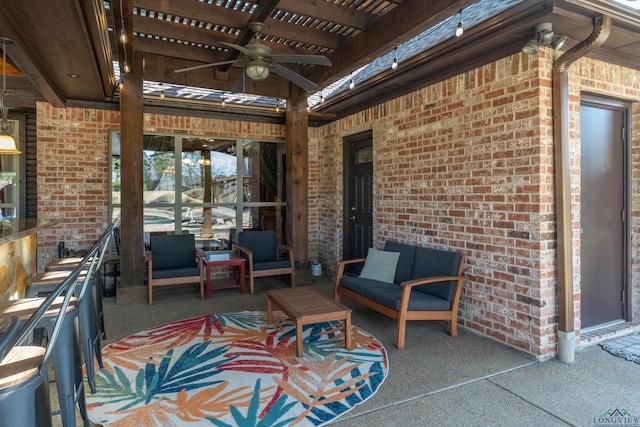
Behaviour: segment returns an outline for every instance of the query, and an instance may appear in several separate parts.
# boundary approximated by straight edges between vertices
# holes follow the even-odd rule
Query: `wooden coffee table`
[[[217,290],[224,289],[241,288],[241,292],[245,294],[245,258],[232,254],[216,254],[214,255],[208,255],[202,258],[205,267],[206,283],[206,295],[209,299],[211,289]],[[231,266],[232,268],[232,281],[226,281],[221,285],[216,285],[213,289],[211,286],[210,272],[212,267]],[[235,282],[236,268],[239,270],[239,283]]]
[[[272,303],[276,305],[295,323],[296,331],[296,357],[303,357],[303,336],[302,329],[304,325],[336,320],[342,320],[344,324],[345,336],[345,346],[348,350],[352,350],[351,337],[351,309],[335,301],[331,298],[311,287],[302,287],[267,291],[267,306],[268,322],[273,323]]]

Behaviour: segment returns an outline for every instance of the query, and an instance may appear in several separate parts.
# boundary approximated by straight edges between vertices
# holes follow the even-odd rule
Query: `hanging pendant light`
[[[3,57],[3,80],[2,93],[0,93],[0,113],[1,117],[0,122],[0,154],[21,154],[21,152],[17,149],[15,139],[8,133],[8,108],[4,104],[4,96],[6,92],[6,46],[15,42],[13,40],[5,38],[0,38],[0,42],[2,43]]]

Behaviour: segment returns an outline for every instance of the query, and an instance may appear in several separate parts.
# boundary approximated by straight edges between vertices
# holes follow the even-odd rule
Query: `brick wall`
[[[119,129],[120,121],[119,111],[113,111],[75,108],[55,108],[47,103],[37,103],[38,218],[64,218],[64,224],[38,234],[38,271],[42,271],[46,263],[57,256],[57,243],[64,240],[66,247],[76,249],[88,248],[97,239],[108,224],[108,206],[110,182],[108,171],[108,131]],[[284,126],[261,123],[250,123],[190,117],[149,114],[144,114],[144,133],[196,135],[200,136],[241,138],[271,141],[284,138]]]
[[[543,48],[538,56],[514,55],[310,131],[310,185],[314,207],[310,220],[311,239],[316,239],[321,258],[329,270],[335,274],[335,262],[342,257],[342,138],[369,129],[373,130],[374,162],[374,242],[379,249],[386,240],[461,251],[467,255],[467,280],[460,307],[461,324],[540,357],[546,357],[556,352],[557,313],[556,304],[556,260],[551,72],[555,53]],[[571,139],[574,248],[574,264],[579,264],[579,106],[581,89],[634,100],[640,99],[637,72],[584,59],[571,67]],[[579,327],[579,274],[575,274],[576,326]],[[640,299],[634,266],[634,299],[636,318]],[[639,114],[634,113],[634,142],[640,135]],[[638,226],[638,212],[634,209],[634,231]],[[633,258],[637,259],[637,243],[634,238]],[[638,152],[634,149],[634,164],[638,164]]]

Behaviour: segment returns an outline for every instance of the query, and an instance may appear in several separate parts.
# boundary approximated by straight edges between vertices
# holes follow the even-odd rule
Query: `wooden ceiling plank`
[[[225,46],[219,44],[220,41],[231,43],[235,40],[235,36],[227,33],[178,23],[171,21],[162,20],[155,18],[147,17],[136,15],[133,22],[134,28],[136,32],[190,42],[219,47],[222,48]]]
[[[301,15],[346,26],[357,29],[363,30],[370,16],[367,14],[351,7],[345,7],[335,3],[329,2],[319,2],[316,0],[279,0],[278,9],[289,11]]]
[[[332,50],[336,49],[342,39],[338,34],[330,33],[327,31],[318,30],[312,27],[299,25],[279,20],[269,19],[265,24],[264,34],[268,36],[273,36],[295,41],[310,45],[325,47]]]
[[[160,12],[166,15],[170,15],[213,24],[235,28],[241,28],[246,24],[247,14],[242,12],[220,6],[212,5],[194,0],[182,0],[178,1],[164,0],[136,0],[136,8]]]
[[[195,61],[203,63],[208,63],[221,61],[224,57],[224,52],[217,51],[174,42],[168,42],[145,37],[138,36],[136,39],[136,50],[143,52],[191,61]],[[187,66],[200,65],[198,64],[192,64]]]
[[[475,0],[461,0],[454,2],[443,0],[438,0],[426,2],[422,0],[405,0],[375,22],[364,31],[351,38],[328,56],[334,66],[328,67],[313,67],[304,76],[317,83],[321,87],[325,86],[346,75],[350,72],[368,63],[402,43],[456,14],[460,9],[475,3]]]

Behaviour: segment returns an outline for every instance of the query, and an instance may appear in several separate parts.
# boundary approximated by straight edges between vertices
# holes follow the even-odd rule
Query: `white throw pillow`
[[[382,251],[370,248],[368,252],[364,266],[359,276],[360,278],[371,279],[388,283],[394,283],[396,269],[400,254],[399,252],[394,252]]]

